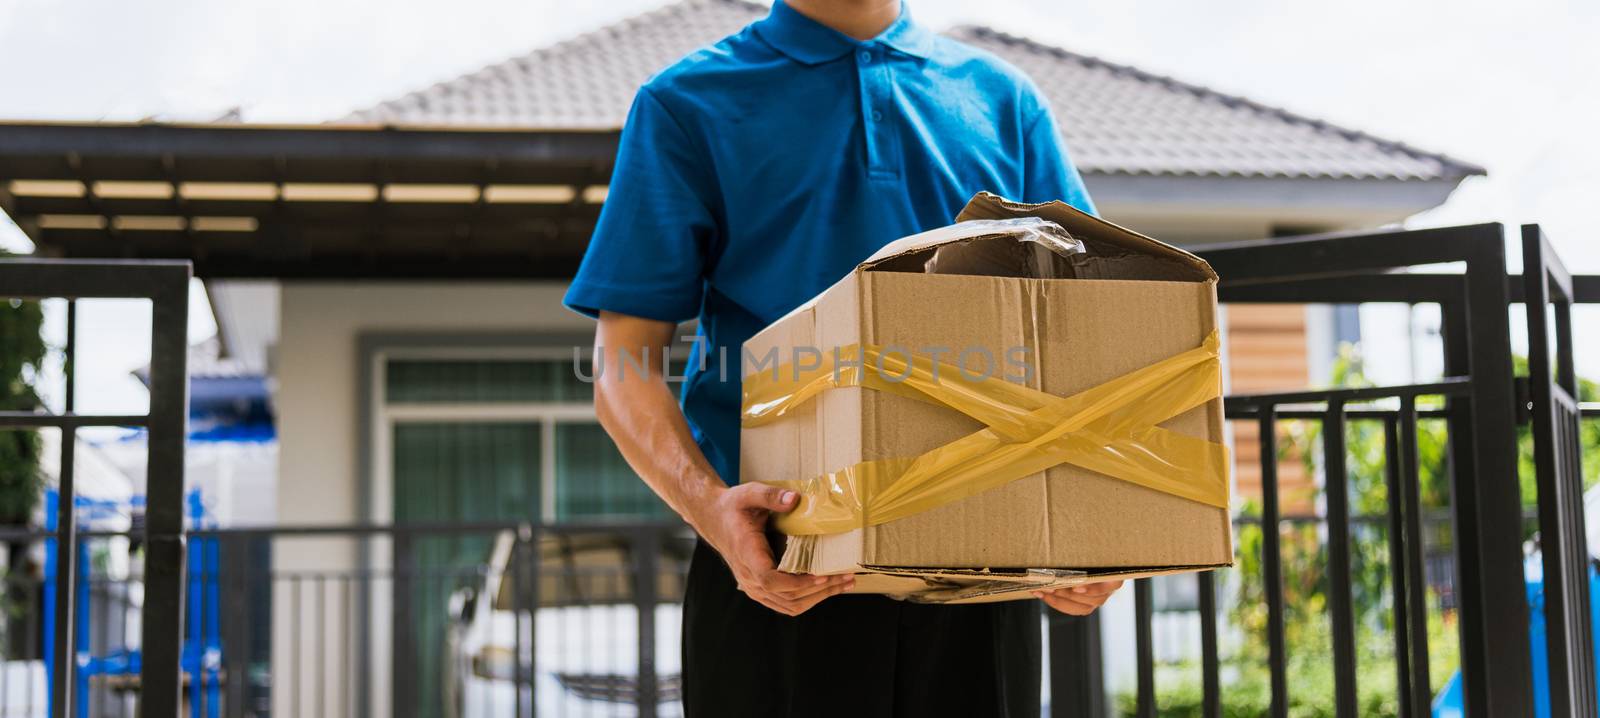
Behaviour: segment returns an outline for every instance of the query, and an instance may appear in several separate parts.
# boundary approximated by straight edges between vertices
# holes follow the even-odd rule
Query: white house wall
[[[280,333],[275,354],[275,402],[279,447],[277,506],[280,522],[287,525],[366,523],[359,504],[360,414],[358,406],[358,337],[364,333],[545,332],[568,335],[592,330],[592,323],[560,306],[565,283],[465,282],[284,282],[280,298]],[[339,666],[349,645],[329,637],[348,635],[343,616],[329,615],[320,627],[303,617],[298,625],[301,634],[295,642],[291,587],[281,580],[274,587],[274,635],[275,715],[318,715],[348,704],[342,681],[328,681],[324,709],[312,705],[312,667],[295,664],[288,647],[326,645],[325,666]],[[274,574],[299,571],[340,571],[358,568],[357,542],[345,539],[279,539],[273,549]],[[387,665],[374,665],[373,715],[388,714]],[[302,607],[314,600],[311,587],[300,585]],[[297,676],[308,684],[297,692],[289,683]],[[298,693],[303,704],[292,706],[290,697]]]

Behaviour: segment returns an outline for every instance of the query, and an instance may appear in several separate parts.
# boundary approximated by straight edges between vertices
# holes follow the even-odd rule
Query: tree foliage
[[[39,302],[0,299],[0,410],[31,411],[41,406],[33,385],[41,370],[46,353],[46,347],[41,335],[43,316]],[[40,443],[38,433],[32,430],[0,430],[0,524],[17,525],[26,523],[39,499],[43,480],[40,468]]]

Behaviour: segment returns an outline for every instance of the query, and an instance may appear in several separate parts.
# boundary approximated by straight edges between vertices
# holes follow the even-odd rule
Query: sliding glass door
[[[570,360],[515,358],[464,359],[392,358],[385,362],[380,416],[388,436],[393,519],[397,524],[522,520],[534,523],[568,521],[636,521],[667,517],[671,514],[628,466],[593,415],[591,386],[576,379]],[[437,534],[413,539],[395,555],[397,625],[411,633],[409,656],[396,655],[397,679],[411,680],[418,718],[448,717],[447,662],[454,659],[448,646],[451,594],[478,583],[493,540],[486,536]]]

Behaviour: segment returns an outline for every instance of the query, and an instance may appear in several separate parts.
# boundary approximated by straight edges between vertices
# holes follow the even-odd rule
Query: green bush
[[[1300,650],[1291,649],[1287,669],[1289,714],[1307,718],[1334,717],[1332,661],[1331,651],[1324,640],[1321,645],[1300,646]],[[1359,716],[1399,716],[1396,698],[1397,675],[1390,636],[1366,631],[1358,644],[1357,683]],[[1268,713],[1271,698],[1270,677],[1265,661],[1245,660],[1234,654],[1222,660],[1221,711],[1227,718],[1254,718]],[[1195,662],[1157,667],[1158,715],[1173,718],[1201,717],[1202,713],[1201,667]],[[1441,688],[1458,663],[1456,629],[1435,613],[1429,623],[1429,635],[1432,681],[1435,690]],[[1114,695],[1117,716],[1136,716],[1136,692],[1129,686]]]

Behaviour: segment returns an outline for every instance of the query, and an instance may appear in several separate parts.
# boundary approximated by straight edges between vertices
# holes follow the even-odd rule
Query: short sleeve
[[[708,251],[716,231],[712,200],[715,196],[713,173],[704,152],[662,102],[647,88],[639,89],[621,135],[614,171],[594,233],[564,303],[575,311],[595,318],[601,310],[656,320],[678,322],[697,316],[701,302]]]
[[[1058,199],[1090,214],[1098,214],[1078,171],[1068,155],[1053,114],[1047,105],[1043,105],[1024,136],[1024,202],[1044,202]]]

